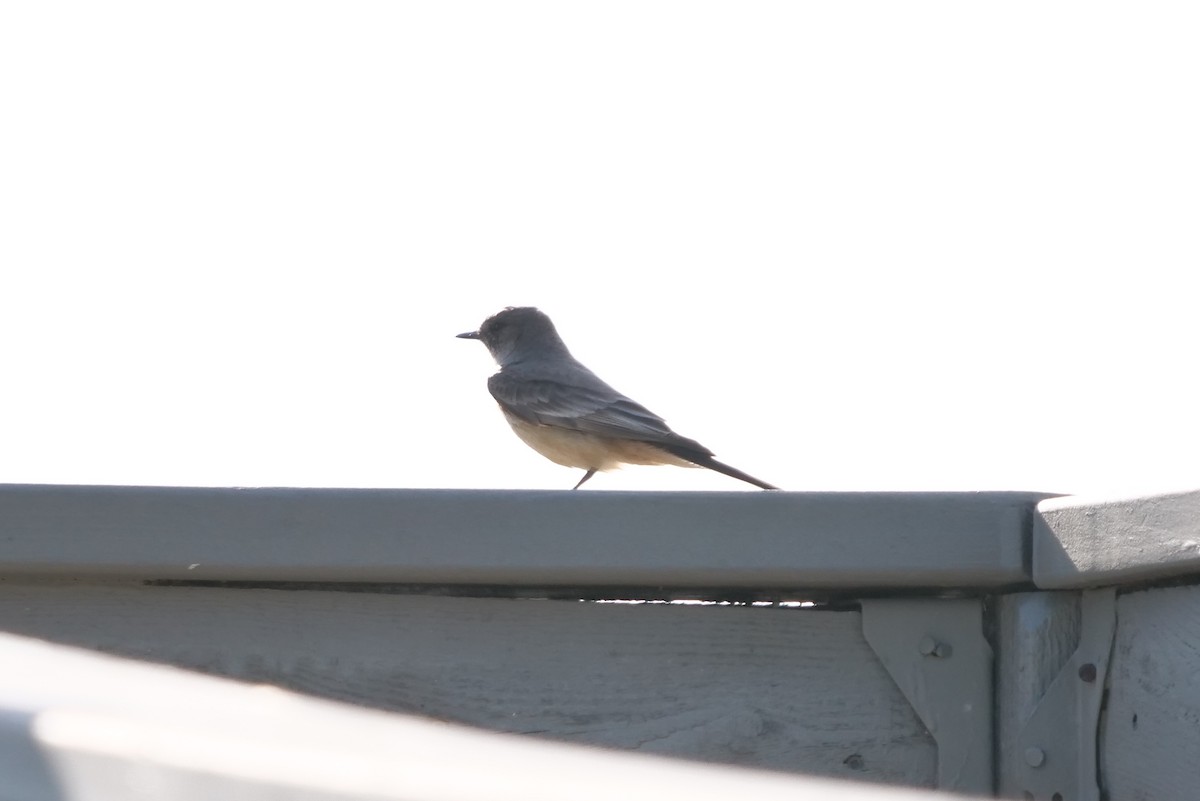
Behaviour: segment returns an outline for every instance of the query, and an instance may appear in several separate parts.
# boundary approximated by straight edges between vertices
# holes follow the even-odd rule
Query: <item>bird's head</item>
[[[549,317],[535,307],[507,307],[484,321],[478,330],[457,335],[460,339],[479,339],[501,366],[514,363],[568,352]]]

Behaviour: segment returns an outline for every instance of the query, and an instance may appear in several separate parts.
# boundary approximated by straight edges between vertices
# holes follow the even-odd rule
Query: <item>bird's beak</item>
[[[477,331],[473,331],[471,332],[467,332],[456,335],[457,338],[470,339],[479,339],[481,334]]]

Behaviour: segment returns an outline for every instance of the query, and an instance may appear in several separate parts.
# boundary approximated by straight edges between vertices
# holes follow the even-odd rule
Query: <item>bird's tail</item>
[[[659,444],[658,446],[676,456],[699,466],[704,467],[751,484],[765,490],[779,490],[780,488],[765,482],[733,467],[717,460],[710,454],[683,446],[672,444]]]

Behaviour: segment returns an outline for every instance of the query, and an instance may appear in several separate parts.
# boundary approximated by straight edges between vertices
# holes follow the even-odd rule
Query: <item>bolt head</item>
[[[1042,749],[1035,746],[1031,746],[1024,751],[1024,758],[1027,764],[1032,767],[1040,767],[1045,761],[1046,755]]]

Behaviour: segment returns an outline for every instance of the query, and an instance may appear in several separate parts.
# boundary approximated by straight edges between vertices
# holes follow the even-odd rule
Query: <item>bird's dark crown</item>
[[[549,353],[565,353],[566,348],[549,317],[535,307],[507,307],[484,321],[478,332],[478,337],[502,365],[512,360],[545,355]]]

